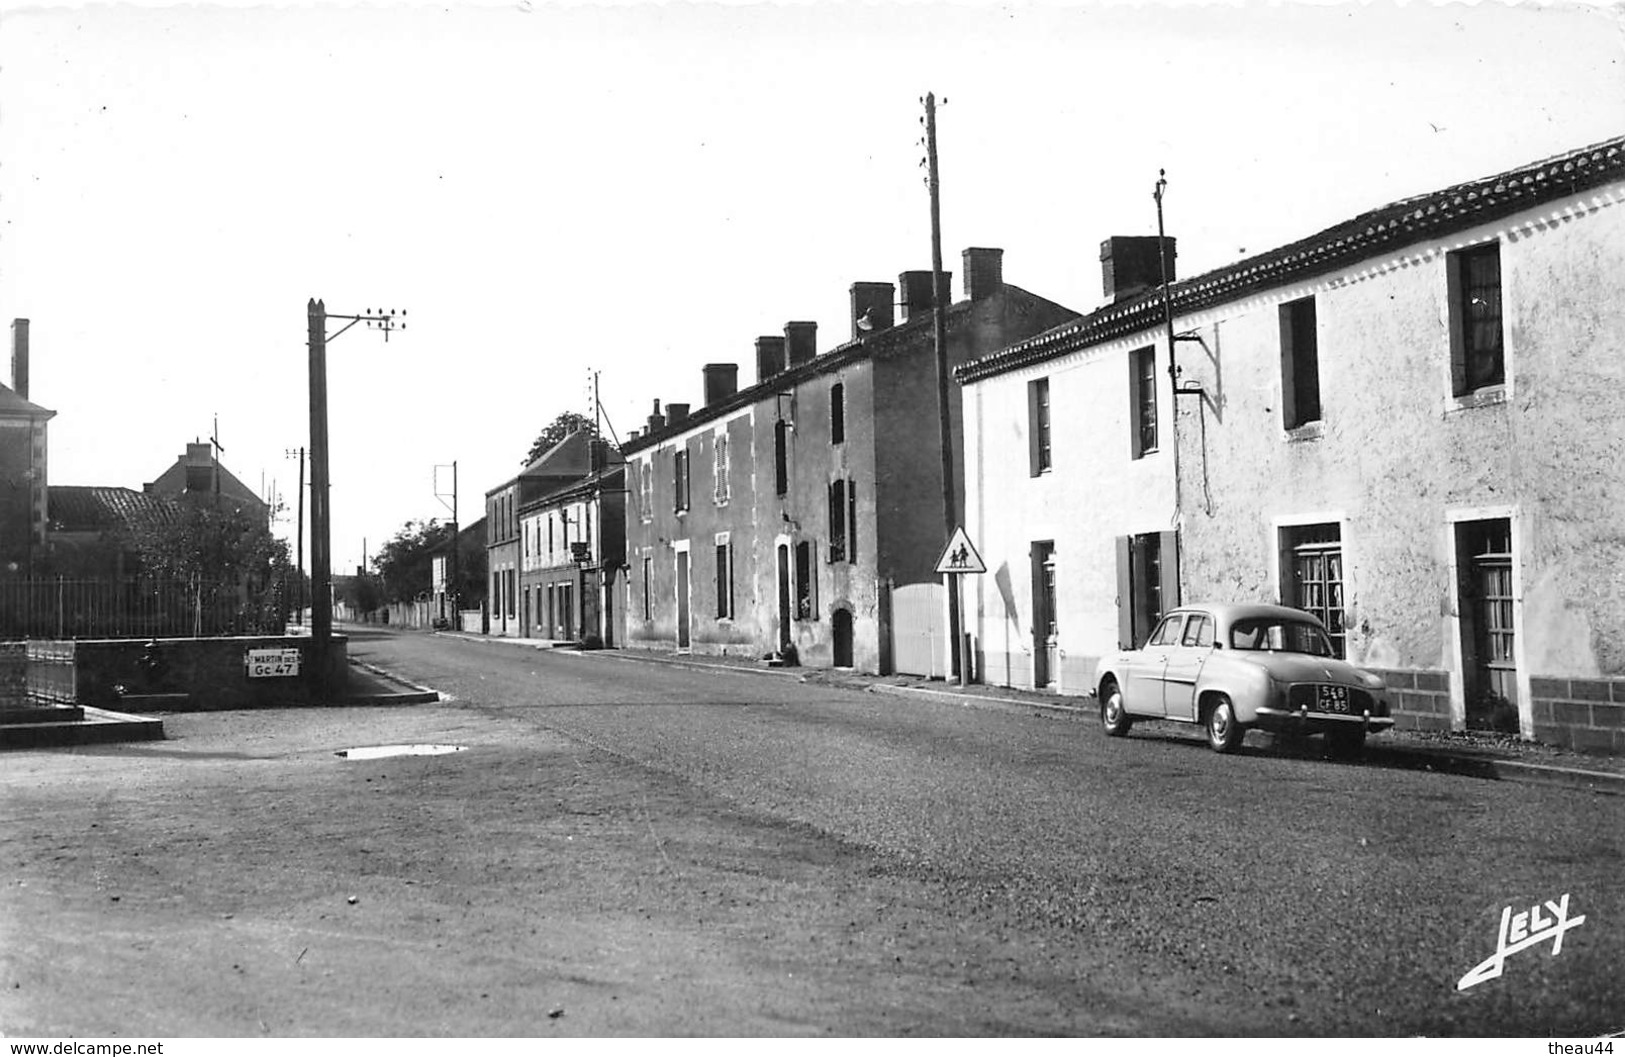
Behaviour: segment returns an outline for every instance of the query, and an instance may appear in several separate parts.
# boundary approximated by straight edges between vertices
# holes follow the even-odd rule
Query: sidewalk
[[[1361,764],[1369,766],[1438,771],[1488,779],[1545,784],[1625,796],[1625,759],[1585,754],[1502,736],[1460,733],[1439,734],[1396,730],[1369,739]],[[824,668],[770,668],[757,659],[622,649],[575,651],[570,643],[449,633],[465,639],[532,648],[559,648],[576,656],[613,662],[655,664],[735,675],[793,679],[905,698],[925,698],[955,702],[969,707],[1036,708],[1094,722],[1096,705],[1093,698],[980,685],[962,687],[942,681],[909,676],[881,676]],[[1271,750],[1286,755],[1315,755],[1321,751],[1319,738],[1293,743],[1270,739]],[[1187,724],[1141,721],[1140,725],[1172,732],[1192,732]],[[1254,733],[1253,739],[1270,737]]]

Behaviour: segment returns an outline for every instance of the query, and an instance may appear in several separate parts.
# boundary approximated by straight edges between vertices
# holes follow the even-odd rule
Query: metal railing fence
[[[287,614],[280,582],[254,589],[239,583],[139,579],[117,580],[52,579],[0,580],[0,640],[36,639],[202,637],[284,633]]]

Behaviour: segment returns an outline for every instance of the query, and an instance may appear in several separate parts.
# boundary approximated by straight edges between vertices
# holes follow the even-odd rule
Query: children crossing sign
[[[964,529],[961,527],[956,529],[935,568],[937,574],[958,573],[986,573],[985,564],[971,542]]]

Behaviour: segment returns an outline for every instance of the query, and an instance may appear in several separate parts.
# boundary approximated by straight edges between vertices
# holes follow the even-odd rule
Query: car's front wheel
[[[1209,709],[1206,722],[1206,730],[1209,743],[1213,750],[1220,753],[1229,753],[1239,746],[1245,734],[1244,728],[1237,720],[1232,702],[1227,696],[1219,695]]]
[[[1108,680],[1101,686],[1101,698],[1100,713],[1102,726],[1108,736],[1119,737],[1127,734],[1132,724],[1126,710],[1121,692],[1114,680]]]

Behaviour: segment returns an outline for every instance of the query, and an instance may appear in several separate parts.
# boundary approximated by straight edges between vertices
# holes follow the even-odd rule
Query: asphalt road
[[[976,933],[1007,939],[1010,973],[1037,981],[1064,1006],[1106,995],[1152,1013],[1135,1027],[1247,1034],[1296,1030],[1390,1034],[1504,1033],[1582,1035],[1625,1029],[1625,984],[1615,970],[1625,943],[1625,887],[1619,884],[1625,804],[1617,798],[1284,756],[1264,748],[1220,758],[1194,737],[1169,729],[1111,742],[1090,725],[1049,715],[893,699],[765,676],[705,673],[613,658],[407,636],[357,643],[357,653],[446,689],[472,708],[513,710],[529,721],[673,777],[799,834],[814,833],[859,869],[907,878],[929,892],[936,941]],[[1458,993],[1459,978],[1494,952],[1504,906],[1516,913],[1566,894],[1586,923],[1569,932],[1555,958],[1548,943],[1509,957],[1502,977]],[[1066,1023],[1033,1023],[1032,1030],[1069,1030]]]
[[[1120,741],[1068,716],[870,694],[784,676],[699,672],[604,654],[582,655],[436,636],[370,633],[352,638],[351,654],[450,695],[438,706],[170,716],[167,743],[0,756],[0,1031],[31,1034],[888,1035],[1593,1035],[1625,1029],[1625,985],[1616,970],[1625,930],[1625,887],[1618,883],[1625,798],[1305,758],[1254,747],[1218,758],[1195,735],[1142,728]],[[1572,930],[1506,957],[1503,975],[1459,992],[1456,981],[1495,952],[1502,918],[1568,895]],[[468,750],[449,756],[338,761],[335,748],[409,740],[458,742]]]

